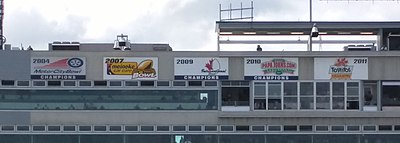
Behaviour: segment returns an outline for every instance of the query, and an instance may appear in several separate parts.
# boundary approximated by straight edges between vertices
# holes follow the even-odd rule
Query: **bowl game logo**
[[[108,76],[112,76],[116,77],[121,76],[120,78],[126,79],[151,78],[156,78],[156,71],[154,67],[154,63],[152,59],[138,60],[140,62],[134,61],[130,60],[132,59],[122,58],[107,58],[105,59],[106,69],[106,75]]]
[[[274,74],[278,75],[287,74],[294,74],[295,71],[297,67],[297,64],[294,62],[289,61],[284,59],[272,59],[274,60],[267,61],[261,64],[261,69],[263,70],[264,74]]]
[[[349,65],[348,60],[345,58],[339,58],[335,61],[334,65],[331,65],[329,71],[330,76],[331,74],[331,78],[329,79],[336,80],[347,80],[352,78],[353,65]]]

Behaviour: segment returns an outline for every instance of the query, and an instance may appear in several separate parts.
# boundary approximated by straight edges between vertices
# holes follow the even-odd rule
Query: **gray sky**
[[[47,49],[47,43],[54,41],[106,42],[113,42],[118,34],[127,34],[133,43],[167,43],[171,45],[174,50],[216,50],[217,41],[216,43],[215,23],[219,18],[219,3],[226,9],[231,2],[233,7],[239,7],[241,1],[245,7],[250,5],[250,0],[128,0],[13,0],[5,0],[4,34],[7,38],[7,42],[15,46],[22,44],[26,47],[31,44],[34,49]],[[400,5],[399,1],[339,1],[313,0],[313,21],[400,21]],[[253,0],[255,9],[255,21],[309,21],[309,0]]]

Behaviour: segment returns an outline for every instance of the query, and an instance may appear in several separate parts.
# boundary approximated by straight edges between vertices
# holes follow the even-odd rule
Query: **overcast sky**
[[[245,7],[250,5],[250,0],[5,0],[4,34],[8,43],[19,47],[22,43],[25,48],[30,44],[35,49],[47,49],[47,43],[54,41],[104,42],[112,42],[116,39],[116,35],[121,33],[129,35],[131,42],[138,43],[169,43],[174,50],[216,50],[217,43],[215,29],[215,23],[219,18],[219,3],[226,9],[231,2],[234,8],[239,7],[241,1]],[[313,0],[313,20],[318,21],[400,21],[400,4],[398,0],[384,1],[353,1]],[[309,21],[309,0],[253,0],[255,9],[255,21]]]

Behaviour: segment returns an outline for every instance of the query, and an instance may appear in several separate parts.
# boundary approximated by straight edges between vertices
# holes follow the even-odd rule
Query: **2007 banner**
[[[103,78],[106,79],[121,79],[142,80],[157,80],[158,78],[158,58],[154,57],[133,58],[129,57],[104,57],[103,62]]]

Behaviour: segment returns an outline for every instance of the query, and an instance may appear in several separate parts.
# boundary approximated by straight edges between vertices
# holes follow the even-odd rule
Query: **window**
[[[44,81],[33,81],[33,86],[46,86],[46,82]]]
[[[284,131],[297,131],[297,126],[295,125],[285,125],[284,127]]]
[[[169,81],[157,81],[157,86],[161,86],[168,87],[169,85]]]
[[[47,131],[61,131],[61,127],[59,126],[47,126]]]
[[[364,106],[377,106],[377,92],[378,94],[377,87],[377,81],[364,81]]]
[[[132,87],[137,87],[138,85],[138,81],[125,81],[125,86]]]
[[[76,81],[63,81],[63,86],[76,86]]]
[[[236,131],[249,131],[250,127],[246,125],[237,125],[236,127]]]
[[[189,126],[189,131],[202,131],[202,126]]]
[[[273,132],[280,132],[281,130],[281,126],[275,125],[270,125],[272,126],[268,126],[268,131]]]
[[[297,82],[284,82],[283,86],[284,92],[284,109],[297,109]]]
[[[367,126],[363,126],[363,131],[376,131],[376,126],[374,126],[370,125],[372,126],[365,125]]]
[[[282,91],[281,87],[281,83],[279,82],[269,82],[268,85],[268,110],[280,110],[282,109],[281,91]]]
[[[48,81],[48,86],[61,86],[61,81]]]
[[[173,131],[186,131],[186,126],[173,126]]]
[[[360,131],[360,126],[350,125],[347,126],[347,131]]]
[[[29,129],[29,126],[17,126],[17,131],[29,131],[30,127]]]
[[[392,131],[392,126],[390,125],[379,125],[378,129],[380,130],[378,131]]]
[[[122,81],[109,81],[110,86],[113,87],[121,87],[122,85]]]
[[[90,81],[79,81],[79,86],[86,87],[92,86],[92,82]]]
[[[94,86],[107,86],[107,81],[94,81]]]
[[[106,131],[106,126],[94,126],[94,131]]]
[[[359,108],[359,83],[357,82],[347,82],[347,109],[350,110],[358,110]]]
[[[125,131],[129,131],[127,132],[132,131],[130,132],[134,131],[138,131],[138,126],[127,125],[126,127],[125,125]]]
[[[1,85],[6,86],[14,86],[15,82],[14,80],[2,80],[1,83]]]
[[[33,126],[32,129],[34,131],[45,131],[45,126]]]
[[[167,90],[124,90],[109,88],[108,90],[100,89],[95,89],[69,89],[68,90],[62,89],[58,90],[44,89],[6,89],[0,90],[0,100],[6,100],[13,99],[18,106],[14,104],[3,104],[0,106],[0,110],[8,109],[19,110],[45,110],[49,109],[54,110],[54,109],[63,110],[217,110],[218,104],[218,91],[216,90]],[[26,102],[31,101],[41,101],[39,102]]]
[[[383,82],[382,85],[382,106],[400,106],[400,95],[397,93],[400,93],[400,82]]]
[[[154,87],[154,81],[140,81],[141,86],[148,87]]]
[[[8,125],[4,125],[6,126],[1,126],[1,130],[4,131],[14,131],[14,126]]]
[[[221,125],[220,127],[221,129],[219,130],[224,131],[233,131],[233,126]]]
[[[314,109],[314,86],[313,82],[300,82],[300,109]]]
[[[394,125],[394,130],[396,131],[400,131],[400,125]]]
[[[257,126],[252,126],[252,131],[265,131],[265,126],[259,125]]]
[[[74,126],[65,126],[63,127],[64,131],[76,131],[76,127]]]
[[[120,126],[109,126],[109,130],[112,131],[122,131],[122,127]]]
[[[265,110],[266,108],[266,99],[254,99],[254,110]]]
[[[217,131],[217,126],[205,126],[205,131]]]
[[[79,131],[91,131],[91,126],[79,126]]]
[[[27,86],[25,87],[30,86],[30,82],[28,81],[17,81],[17,86]]]
[[[330,109],[330,83],[328,82],[316,82],[316,109]]]
[[[344,92],[345,87],[345,83],[343,82],[333,82],[332,85],[332,93],[333,91],[332,100],[332,109],[337,110],[344,110],[345,106],[344,100],[345,94],[345,90]]]
[[[169,126],[158,126],[156,127],[157,131],[169,131],[170,130]]]
[[[254,85],[254,96],[257,97],[264,97],[265,99],[266,95],[266,83],[264,82],[255,82]]]
[[[184,81],[173,81],[173,86],[178,86],[176,87],[182,86],[182,87],[186,86],[186,82]]]
[[[335,126],[337,125],[331,127],[332,132],[333,131],[344,131],[345,129],[345,127],[343,126]]]
[[[205,81],[205,86],[217,86],[218,84],[217,83],[219,82],[215,81]]]
[[[300,125],[299,128],[300,131],[312,131],[312,125]]]
[[[145,131],[149,132],[150,131],[154,131],[154,126],[141,126],[141,131]]]
[[[188,81],[188,86],[202,86],[202,81]]]
[[[316,131],[329,131],[329,127],[327,126],[323,126],[317,125],[319,126],[315,126]]]
[[[247,87],[223,87],[222,90],[222,106],[249,106],[249,88]]]
[[[266,108],[266,83],[264,82],[255,82],[254,85],[254,98],[255,96],[254,103],[254,110],[265,110]]]

